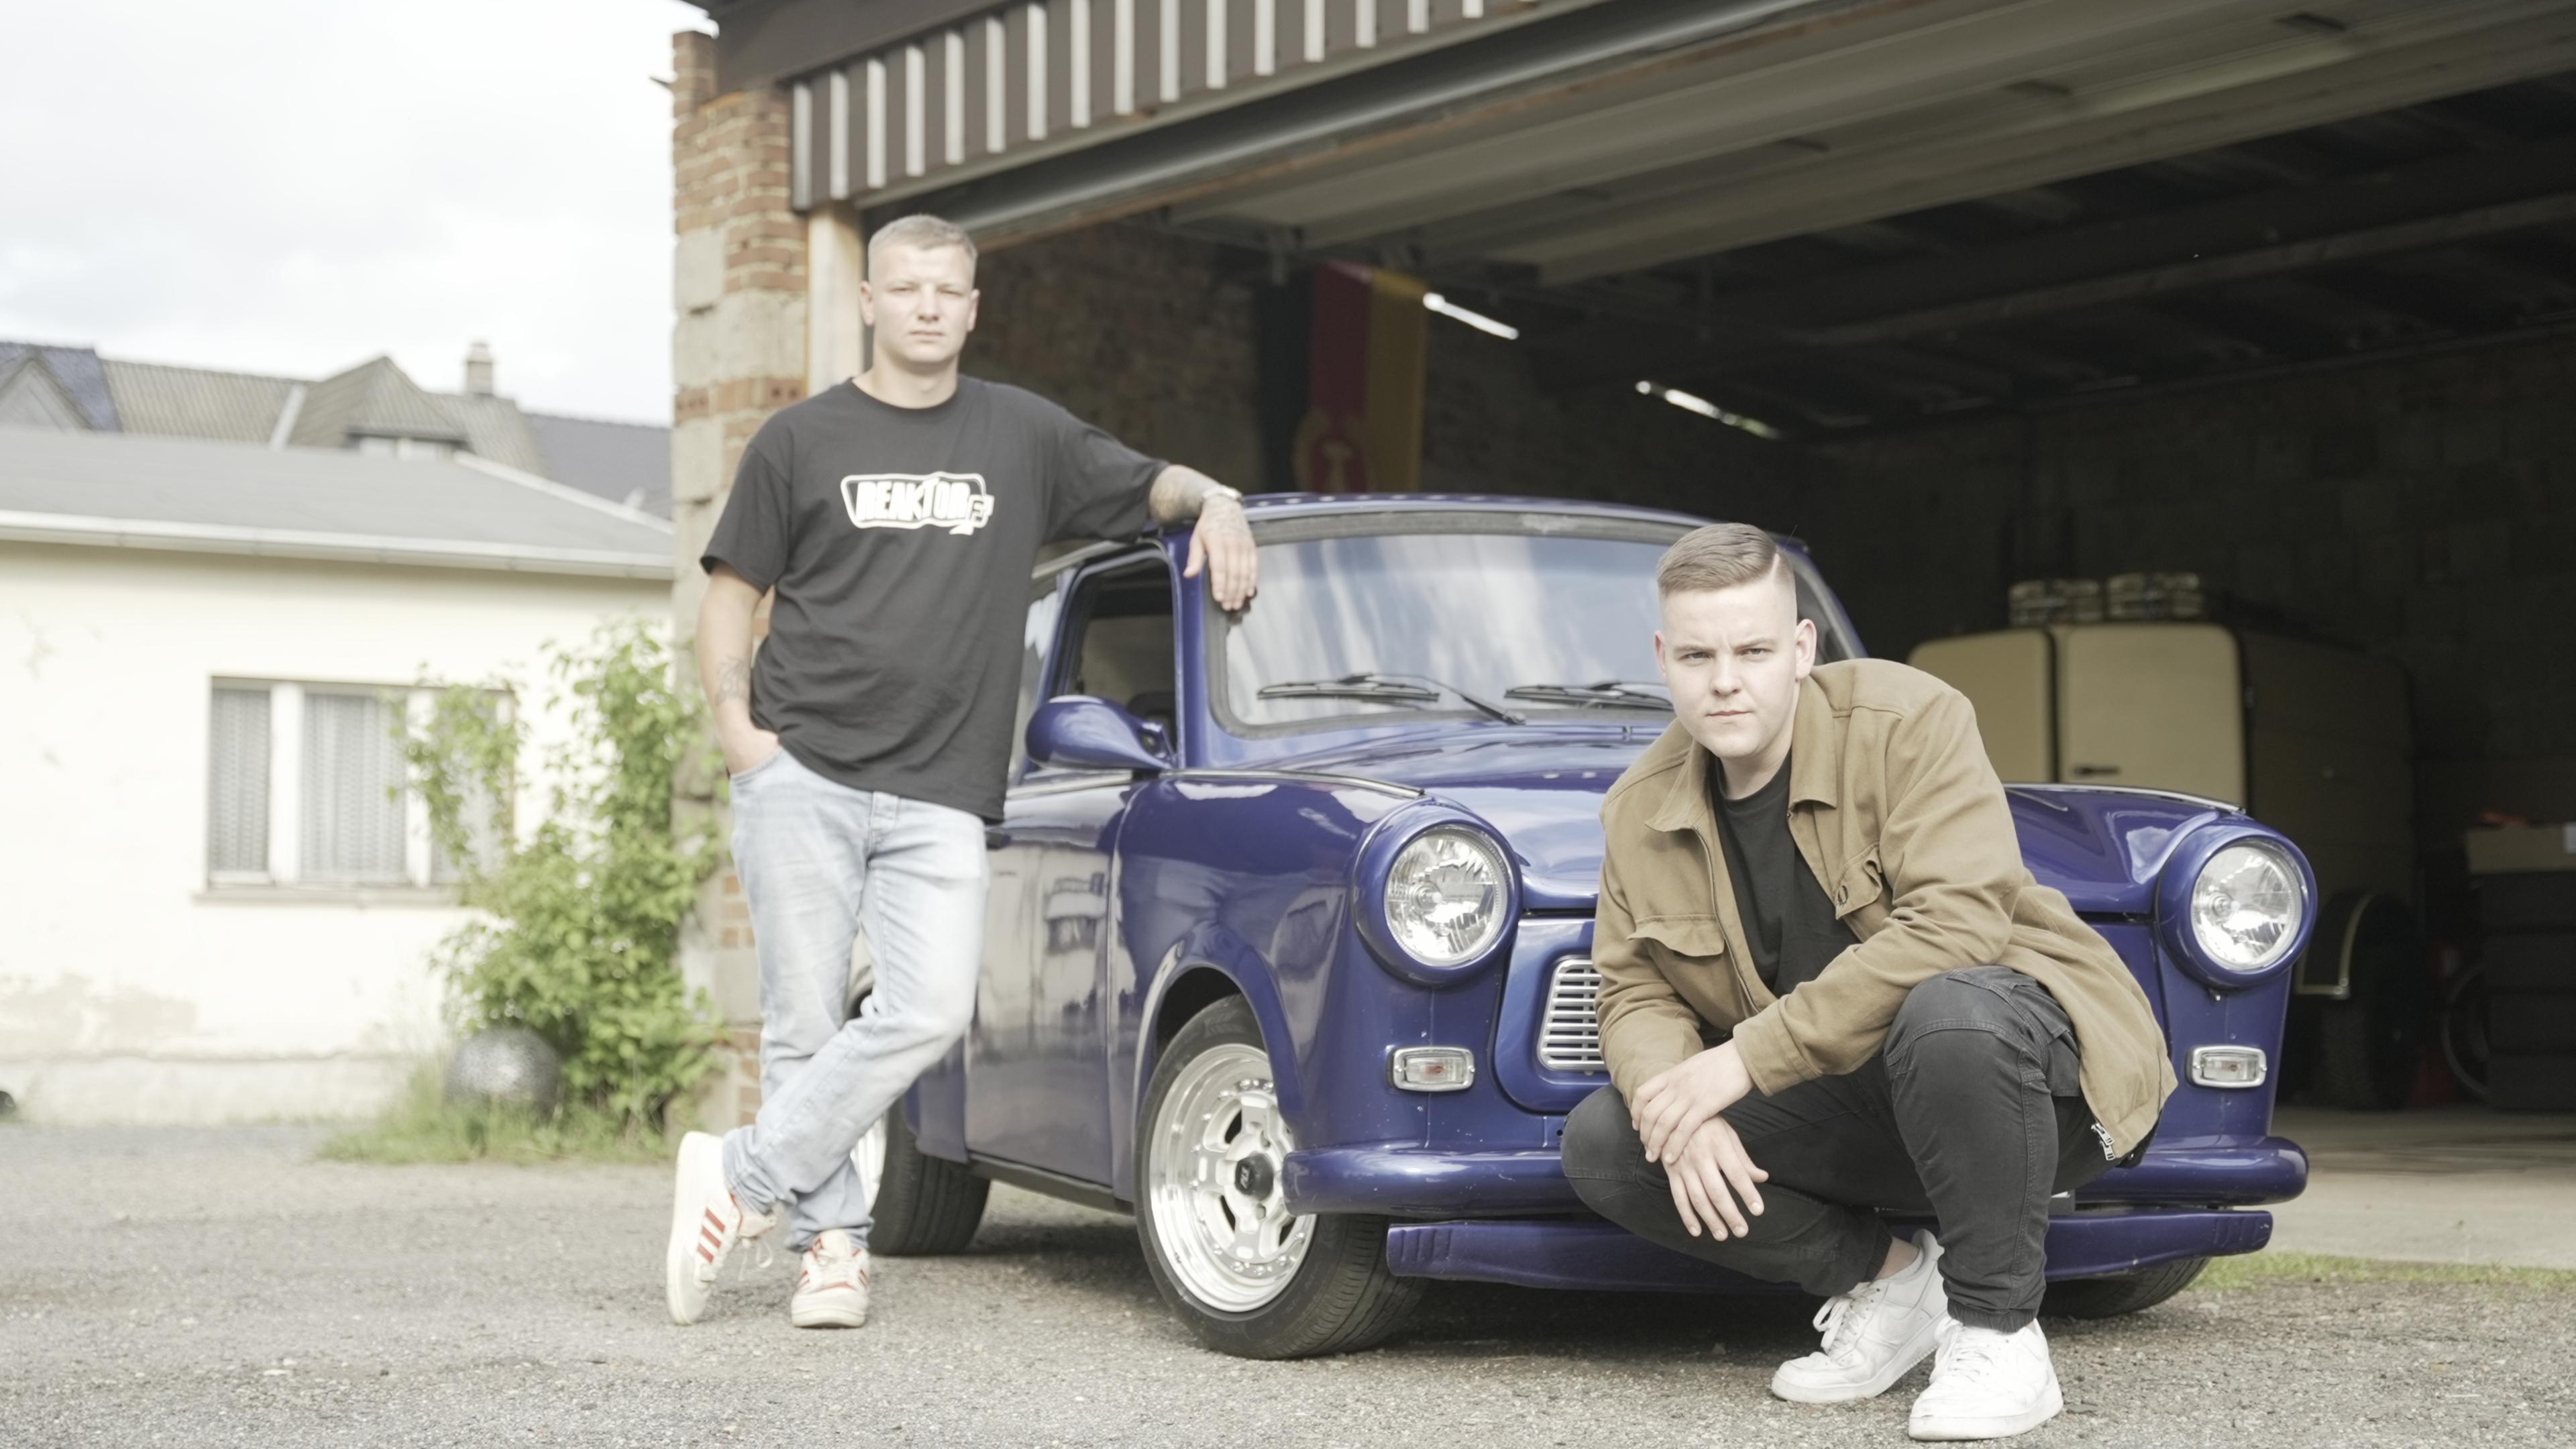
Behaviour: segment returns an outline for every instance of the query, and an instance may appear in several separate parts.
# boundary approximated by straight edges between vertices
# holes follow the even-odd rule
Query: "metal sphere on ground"
[[[460,1044],[446,1071],[444,1091],[449,1102],[467,1105],[512,1105],[540,1111],[551,1111],[560,1100],[561,1070],[558,1054],[541,1036],[522,1026],[498,1026],[478,1031]]]

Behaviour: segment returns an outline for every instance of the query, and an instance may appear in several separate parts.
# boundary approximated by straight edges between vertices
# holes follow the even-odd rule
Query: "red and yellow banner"
[[[1409,492],[1420,486],[1428,322],[1424,283],[1399,273],[1332,262],[1314,270],[1307,412],[1296,433],[1292,458],[1297,488],[1317,492]]]

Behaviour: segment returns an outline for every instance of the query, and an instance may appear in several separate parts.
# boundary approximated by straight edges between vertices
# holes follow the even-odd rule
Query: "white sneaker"
[[[1917,1259],[1891,1278],[1867,1282],[1827,1301],[1813,1322],[1824,1334],[1822,1350],[1781,1365],[1770,1387],[1776,1396],[1796,1402],[1823,1404],[1856,1401],[1880,1394],[1934,1351],[1939,1328],[1948,1320],[1946,1295],[1937,1264],[1943,1250],[1929,1230],[1916,1234]]]
[[[791,1322],[799,1328],[854,1328],[865,1324],[869,1298],[869,1260],[867,1252],[847,1230],[832,1229],[819,1233],[803,1254],[801,1271],[791,1303]]]
[[[1958,1441],[2003,1438],[2023,1434],[2061,1413],[2064,1402],[2044,1335],[2036,1321],[2010,1334],[1944,1320],[1930,1385],[1913,1404],[1908,1431],[1914,1440]]]
[[[720,1267],[737,1242],[758,1237],[774,1224],[774,1217],[745,1211],[736,1201],[723,1175],[721,1139],[706,1132],[686,1133],[677,1155],[673,1212],[666,1252],[666,1294],[668,1309],[675,1324],[691,1324],[702,1316]]]

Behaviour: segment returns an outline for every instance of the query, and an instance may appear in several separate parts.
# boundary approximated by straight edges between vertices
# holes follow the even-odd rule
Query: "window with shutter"
[[[498,867],[502,852],[502,832],[506,824],[506,814],[498,808],[492,794],[478,782],[466,782],[461,807],[471,858],[479,868],[488,871]],[[431,883],[443,885],[454,884],[464,878],[462,866],[441,843],[432,841]]]
[[[270,733],[271,691],[268,687],[240,688],[218,686],[213,690],[210,727],[207,861],[210,879],[268,879],[271,739]]]
[[[390,709],[375,695],[306,690],[302,766],[301,879],[314,882],[399,884],[406,882],[405,771]]]

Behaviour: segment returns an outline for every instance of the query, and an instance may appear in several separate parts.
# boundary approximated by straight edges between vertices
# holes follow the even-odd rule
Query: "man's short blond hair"
[[[926,214],[911,214],[877,229],[868,239],[867,256],[869,275],[874,276],[880,272],[884,248],[898,246],[921,250],[954,247],[964,250],[971,270],[977,259],[977,248],[965,230],[944,219]]]
[[[1657,572],[1659,598],[1682,592],[1720,590],[1772,577],[1784,567],[1776,541],[1766,530],[1742,523],[1718,523],[1697,528],[1676,541],[1661,558]]]

